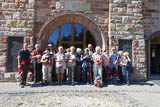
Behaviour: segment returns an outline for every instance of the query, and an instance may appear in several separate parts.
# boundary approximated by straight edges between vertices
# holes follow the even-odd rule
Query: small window
[[[119,51],[128,52],[129,52],[129,55],[131,59],[132,57],[132,40],[119,40]]]

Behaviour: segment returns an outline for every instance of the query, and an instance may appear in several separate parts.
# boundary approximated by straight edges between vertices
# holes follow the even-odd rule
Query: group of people
[[[35,48],[31,53],[28,49],[28,44],[24,43],[23,49],[20,50],[18,54],[18,64],[20,79],[20,85],[22,88],[25,86],[28,72],[30,70],[30,66],[32,66],[31,71],[33,71],[33,75],[34,83],[39,82],[41,82],[42,86],[47,84],[52,83],[53,78],[56,78],[52,76],[53,72],[55,72],[57,77],[57,85],[61,85],[64,80],[64,72],[66,77],[66,81],[70,82],[73,86],[75,82],[75,78],[78,83],[91,84],[96,84],[97,80],[100,79],[100,84],[103,84],[103,82],[110,82],[116,85],[118,80],[121,84],[126,84],[126,82],[129,86],[130,82],[129,75],[131,67],[131,60],[129,57],[129,53],[120,51],[117,53],[115,50],[115,48],[111,48],[111,53],[109,53],[109,49],[108,48],[102,49],[98,46],[97,45],[94,51],[91,44],[89,44],[88,47],[83,50],[79,48],[75,49],[74,45],[67,49],[63,49],[63,47],[59,46],[57,50],[53,48],[53,44],[48,44],[48,46],[43,53],[40,49],[40,45],[38,44],[35,45]]]

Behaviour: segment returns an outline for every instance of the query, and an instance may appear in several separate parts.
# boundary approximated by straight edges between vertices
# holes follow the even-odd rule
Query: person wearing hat
[[[50,42],[50,44],[48,44],[48,49],[50,49],[50,54],[53,55],[55,54],[55,52],[53,48],[53,46]]]
[[[43,85],[48,85],[50,81],[51,77],[50,79],[51,75],[50,75],[51,61],[50,51],[47,47],[45,50],[45,55],[44,53],[41,59],[42,65],[42,70],[43,78],[42,76],[43,80]]]
[[[52,81],[55,79],[53,78],[57,76],[54,75],[57,75],[53,73],[55,73],[55,52],[54,47],[50,42],[48,45],[48,49],[50,50],[51,62],[52,62],[51,67],[51,83],[52,85]]]

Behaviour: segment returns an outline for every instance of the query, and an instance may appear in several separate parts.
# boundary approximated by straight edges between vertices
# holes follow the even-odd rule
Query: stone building
[[[4,79],[9,80],[14,77],[16,70],[17,72],[17,51],[22,48],[23,42],[28,42],[31,50],[36,42],[41,44],[41,48],[43,49],[47,46],[48,42],[51,42],[58,46],[59,45],[68,46],[72,45],[83,48],[89,43],[103,47],[103,48],[108,47],[116,47],[117,50],[129,51],[130,55],[132,59],[132,79],[139,80],[145,80],[149,77],[154,73],[159,73],[160,69],[160,59],[158,54],[160,54],[160,1],[158,0],[0,0],[0,78],[4,80]]]

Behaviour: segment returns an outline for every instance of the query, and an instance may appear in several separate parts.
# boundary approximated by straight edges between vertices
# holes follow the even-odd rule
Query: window
[[[65,24],[63,25],[58,28],[54,30],[50,37],[48,41],[48,43],[51,43],[55,45],[56,46],[63,46],[65,49],[70,47],[71,46],[75,46],[77,48],[82,48],[82,49],[86,48],[88,44],[92,44],[94,48],[96,45],[96,43],[93,36],[89,30],[83,26],[79,24]]]
[[[125,52],[129,52],[129,55],[131,59],[132,57],[132,40],[119,40],[119,50]]]
[[[53,36],[50,36],[49,40],[48,41],[48,42],[53,44],[54,46],[58,46],[59,38],[59,28],[58,28],[55,30],[54,31],[51,35]]]

